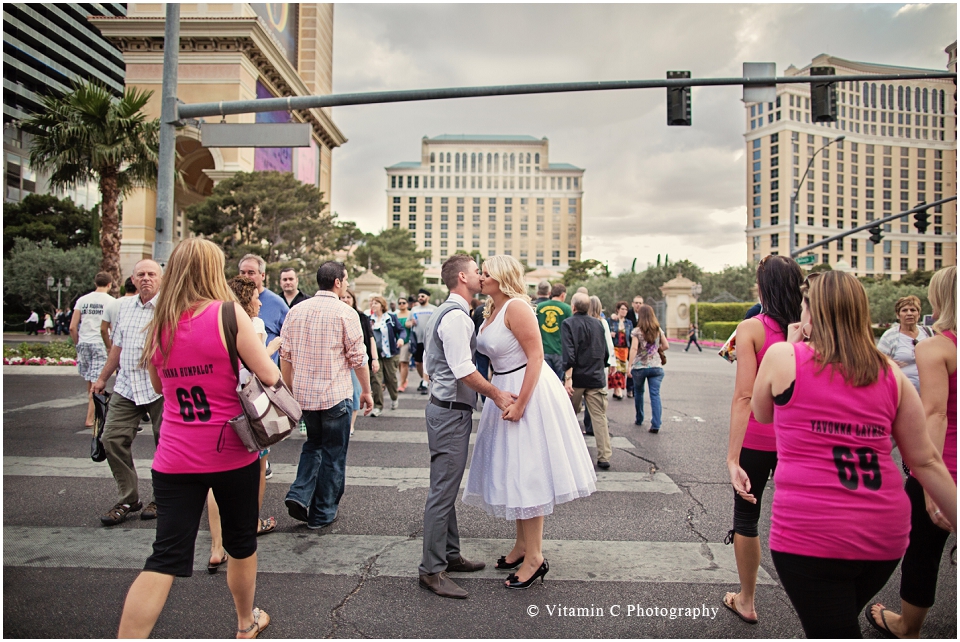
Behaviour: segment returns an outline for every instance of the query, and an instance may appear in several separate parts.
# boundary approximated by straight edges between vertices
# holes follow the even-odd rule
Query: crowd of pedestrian
[[[255,375],[267,387],[283,380],[300,406],[305,436],[294,481],[283,500],[289,516],[316,531],[338,521],[349,443],[359,412],[379,417],[387,395],[395,412],[412,367],[421,375],[431,456],[431,486],[424,510],[424,548],[419,585],[445,598],[468,597],[446,573],[481,570],[485,563],[470,561],[460,551],[454,503],[464,474],[477,395],[486,399],[462,501],[516,523],[516,542],[495,567],[514,571],[504,582],[508,589],[526,588],[551,569],[542,549],[543,522],[555,505],[594,493],[597,470],[612,468],[607,400],[634,397],[636,426],[646,425],[645,396],[649,395],[649,434],[662,431],[661,387],[670,345],[653,309],[639,297],[618,302],[607,316],[599,298],[580,288],[569,301],[564,284],[539,283],[536,301],[526,297],[522,266],[510,257],[491,257],[480,267],[468,256],[450,257],[441,271],[450,298],[435,308],[426,289],[391,302],[376,294],[360,306],[343,263],[328,261],[317,270],[317,294],[304,296],[295,270],[280,272],[281,296],[265,288],[265,261],[253,254],[239,260],[240,275],[227,282],[222,250],[196,237],[178,244],[165,271],[149,258],[137,263],[120,299],[110,297],[111,277],[98,273],[94,291],[76,301],[69,326],[91,398],[85,424],[94,424],[92,395],[104,392],[108,378],[117,373],[103,434],[104,449],[118,488],[118,500],[100,519],[105,526],[120,524],[133,514],[158,521],[153,551],[127,596],[119,629],[122,636],[149,636],[177,576],[189,576],[204,505],[212,532],[208,572],[226,565],[237,616],[237,637],[256,637],[271,619],[254,605],[258,537],[276,529],[276,517],[260,518],[266,481],[270,476],[269,449],[250,452],[227,424],[241,412],[236,390]],[[724,596],[721,603],[747,624],[759,622],[755,599],[761,556],[759,517],[764,490],[772,475],[776,484],[768,542],[778,574],[808,637],[858,637],[858,616],[903,560],[900,613],[874,603],[866,619],[887,636],[916,636],[934,599],[939,561],[956,519],[956,268],[940,270],[930,283],[929,299],[937,320],[932,329],[920,325],[920,301],[910,296],[896,301],[898,324],[874,345],[865,292],[857,279],[838,271],[804,276],[792,258],[769,255],[756,266],[760,309],[737,326],[737,369],[726,460],[734,496],[733,524],[726,541],[734,547],[741,588]],[[157,449],[152,469],[153,501],[143,505],[131,445],[148,417]],[[230,364],[224,306],[234,306],[238,363]],[[905,488],[892,455],[898,448],[908,475]],[[590,461],[587,435],[596,443],[596,460]],[[696,342],[696,326],[690,326],[688,347]]]

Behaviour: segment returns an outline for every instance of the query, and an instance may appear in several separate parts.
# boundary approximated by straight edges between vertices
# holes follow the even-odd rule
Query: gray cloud
[[[335,11],[334,89],[336,93],[435,87],[664,77],[667,70],[688,69],[697,77],[739,77],[743,61],[774,61],[780,73],[791,63],[801,68],[820,52],[854,60],[943,69],[947,58],[942,49],[956,38],[956,4],[910,5],[629,5],[337,4]],[[666,127],[664,90],[619,91],[471,99],[335,108],[334,119],[350,141],[334,152],[332,206],[343,218],[354,220],[366,231],[380,230],[386,223],[385,166],[419,157],[421,137],[450,133],[523,134],[549,137],[551,162],[569,162],[585,168],[583,257],[609,261],[613,270],[654,261],[658,252],[693,260],[713,270],[747,260],[744,236],[746,191],[743,155],[744,115],[739,87],[693,89],[693,128]]]

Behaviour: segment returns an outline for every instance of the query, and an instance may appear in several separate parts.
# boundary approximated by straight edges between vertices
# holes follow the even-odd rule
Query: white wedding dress
[[[510,520],[525,519],[551,514],[555,505],[590,495],[596,490],[596,475],[567,392],[551,369],[541,361],[539,380],[519,422],[502,420],[502,411],[490,399],[484,404],[466,486],[462,499],[464,503],[484,509],[487,513]],[[528,361],[517,339],[504,323],[505,308],[515,300],[511,298],[496,317],[481,328],[476,349],[490,358],[492,370],[506,374],[495,374],[490,382],[498,388],[519,395],[527,368],[510,372]]]

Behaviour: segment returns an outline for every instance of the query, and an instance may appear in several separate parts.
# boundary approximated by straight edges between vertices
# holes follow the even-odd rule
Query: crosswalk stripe
[[[3,476],[58,477],[70,477],[112,479],[111,470],[106,463],[96,463],[88,458],[3,456]],[[346,486],[368,486],[395,487],[400,491],[416,488],[429,488],[430,468],[385,467],[371,466],[346,466]],[[628,492],[678,494],[680,490],[669,476],[660,472],[653,473],[604,471],[597,471],[597,490],[601,492]],[[270,463],[274,474],[268,483],[289,484],[295,480],[297,464]],[[135,459],[134,464],[140,479],[150,479],[151,459]]]
[[[739,582],[732,548],[718,543],[629,541],[544,540],[543,549],[551,567],[548,579],[559,581],[647,582],[664,583],[723,584],[735,585]],[[276,533],[258,540],[258,572],[318,575],[359,575],[368,564],[370,576],[415,578],[422,553],[422,540],[418,538],[348,534],[317,535],[304,529],[302,533]],[[156,536],[154,529],[4,526],[3,565],[15,567],[141,569]],[[488,561],[488,567],[481,572],[453,575],[462,577],[503,580],[507,573],[493,569],[491,562],[511,548],[514,542],[506,539],[463,539],[461,543],[465,558]],[[206,566],[210,540],[208,530],[198,534],[194,569],[201,572]],[[776,584],[762,567],[757,582],[763,585]]]
[[[350,438],[350,442],[380,443],[417,444],[428,444],[428,434],[424,431],[391,431],[369,430],[358,428]],[[635,448],[634,444],[627,438],[620,436],[613,436],[611,440],[611,448],[630,449]],[[588,448],[596,448],[596,441],[595,436],[588,435],[583,437]],[[307,436],[295,430],[289,439],[294,440],[305,440]],[[144,433],[153,434],[151,425],[144,424]],[[90,435],[90,429],[78,431],[76,434]],[[470,434],[470,444],[475,444],[476,434]]]

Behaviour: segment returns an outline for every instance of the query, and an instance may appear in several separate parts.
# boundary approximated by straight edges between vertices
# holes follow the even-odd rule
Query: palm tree
[[[44,96],[42,111],[21,121],[20,128],[33,136],[30,161],[34,169],[50,173],[50,186],[54,189],[71,188],[92,181],[97,181],[101,197],[100,243],[102,251],[101,271],[111,273],[115,292],[122,282],[120,266],[120,250],[121,242],[118,211],[118,199],[137,188],[154,186],[157,180],[159,144],[159,119],[148,120],[142,110],[154,92],[128,88],[119,100],[101,84],[89,82],[77,82],[70,93],[60,96]]]

